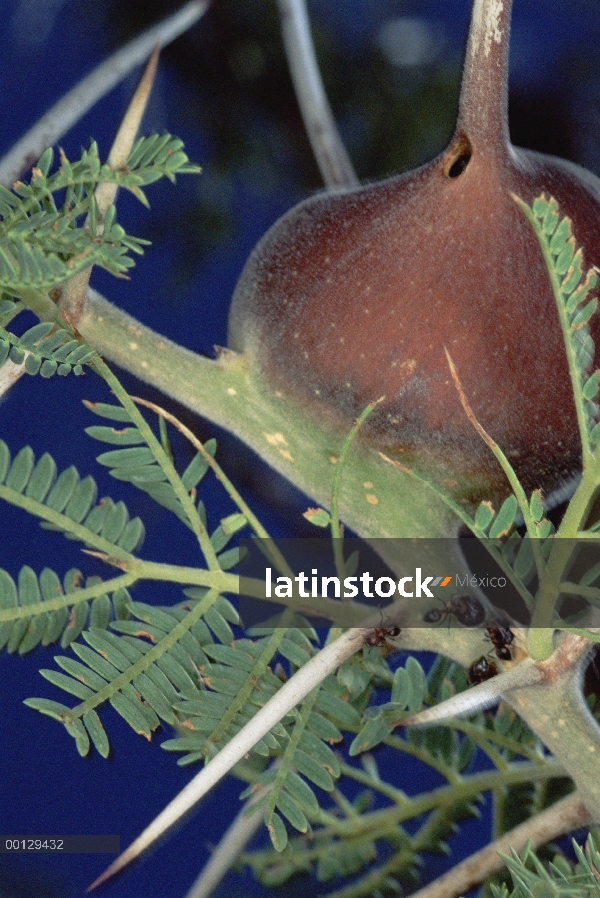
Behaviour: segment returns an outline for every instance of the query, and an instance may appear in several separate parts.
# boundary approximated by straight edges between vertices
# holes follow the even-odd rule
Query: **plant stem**
[[[593,466],[588,466],[584,471],[580,482],[566,510],[564,517],[556,534],[536,598],[535,610],[532,616],[529,641],[531,656],[537,660],[545,660],[552,652],[552,626],[555,616],[555,607],[560,591],[560,584],[565,578],[567,566],[576,545],[576,536],[584,525],[596,491],[596,477]]]
[[[538,663],[537,667],[543,675],[543,683],[507,692],[504,698],[525,721],[552,753],[575,782],[580,794],[594,821],[600,821],[600,727],[583,699],[582,686],[583,671],[588,662],[593,643],[582,637],[570,634],[564,638],[548,661]]]
[[[265,596],[264,581],[244,577],[244,590],[242,594],[239,575],[217,570],[209,570],[148,561],[133,558],[115,566],[127,571],[135,581],[150,580],[214,588],[220,592],[236,595],[245,595],[268,601]],[[283,600],[277,597],[271,600],[279,606],[285,604],[289,609],[311,616],[321,616],[330,619],[341,626],[351,626],[366,619],[373,611],[372,606],[354,602],[345,604],[333,599],[309,596],[305,597],[296,596]],[[106,556],[103,560],[111,561]]]
[[[319,426],[300,408],[280,396],[257,376],[247,356],[224,350],[214,362],[175,344],[109,303],[94,291],[89,290],[85,313],[77,327],[84,338],[104,356],[200,415],[225,428],[241,439],[263,459],[319,505],[326,507],[331,497],[332,466],[347,435],[336,428]],[[340,501],[340,514],[345,523],[357,532],[376,538],[454,537],[460,524],[454,514],[422,484],[395,470],[375,452],[358,445],[346,462]],[[373,484],[366,495],[365,481]],[[385,538],[377,548],[385,548]]]
[[[362,814],[357,819],[341,820],[330,814],[326,828],[315,832],[314,836],[315,840],[326,840],[332,837],[341,838],[349,838],[369,834],[378,839],[391,827],[419,817],[439,808],[455,803],[473,800],[482,792],[492,791],[503,786],[539,781],[545,781],[552,778],[564,776],[564,769],[552,758],[543,765],[524,763],[511,764],[508,769],[503,771],[493,770],[462,776],[455,782],[447,784],[394,805]]]

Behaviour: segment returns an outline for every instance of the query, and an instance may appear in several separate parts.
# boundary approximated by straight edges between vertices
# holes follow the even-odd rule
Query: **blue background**
[[[150,188],[151,213],[122,196],[119,216],[130,232],[155,241],[126,283],[95,272],[93,285],[149,325],[197,351],[212,354],[214,345],[225,345],[228,302],[246,256],[266,228],[291,205],[319,187],[318,176],[302,138],[286,77],[276,78],[269,67],[272,41],[278,41],[271,8],[259,14],[257,3],[246,3],[246,30],[241,34],[228,24],[227,5],[215,0],[215,8],[191,33],[164,54],[144,131],[168,129],[185,139],[189,156],[204,167],[202,178],[183,178],[177,191],[167,184]],[[319,42],[336,48],[330,65],[336,111],[362,179],[371,179],[422,162],[442,149],[451,132],[470,3],[428,0],[316,0],[311,3]],[[63,698],[36,672],[62,651],[50,648],[25,658],[0,656],[0,833],[119,833],[123,849],[188,781],[191,773],[178,767],[172,756],[138,738],[109,707],[102,715],[114,748],[108,762],[95,755],[82,760],[60,726],[24,707],[21,700],[33,695]],[[568,156],[600,174],[600,7],[591,0],[515,0],[511,65],[512,130],[516,143]],[[4,151],[57,99],[122,40],[155,19],[165,4],[61,0],[2,0],[0,21],[2,121],[0,151]],[[52,452],[60,470],[72,463],[98,480],[101,494],[123,499],[148,525],[143,557],[193,564],[195,547],[187,531],[143,496],[114,482],[93,462],[99,447],[81,433],[93,420],[79,400],[109,398],[90,374],[85,379],[21,380],[0,407],[0,435],[15,453],[24,444]],[[107,889],[108,896],[182,898],[236,811],[239,783],[219,786],[189,823],[134,871]],[[303,535],[305,499],[224,434],[218,433],[221,462],[274,535]],[[80,895],[110,858],[74,855],[62,858],[0,856],[0,898],[69,898]],[[355,106],[343,82],[361,83],[361,61],[374,51],[383,23],[401,16],[417,18],[431,39],[428,51],[415,65],[395,66],[381,57],[386,83],[406,115],[392,122],[375,113],[379,83],[364,83],[373,98]],[[61,574],[74,565],[88,574],[107,573],[59,535],[44,532],[28,517],[2,505],[0,509],[0,562],[15,578],[22,564],[30,563],[38,573],[46,564]],[[138,74],[111,92],[61,143],[72,158],[93,135],[105,155]],[[486,837],[483,823],[469,823],[454,843],[455,859]],[[214,526],[230,508],[215,484],[207,481],[204,496]],[[413,769],[393,773],[394,781],[414,792],[438,783]],[[248,877],[233,876],[217,894],[267,894]],[[397,150],[394,166],[384,152],[389,129],[417,135]],[[134,597],[165,604],[179,598],[175,589],[142,587]],[[195,420],[195,431],[204,439],[216,433],[213,425]],[[306,882],[281,890],[285,895],[306,894]],[[427,89],[431,83],[442,86],[426,110]],[[218,125],[236,115],[240,133]],[[428,878],[440,868],[438,860],[425,871]],[[265,14],[271,17],[271,29],[264,30]]]

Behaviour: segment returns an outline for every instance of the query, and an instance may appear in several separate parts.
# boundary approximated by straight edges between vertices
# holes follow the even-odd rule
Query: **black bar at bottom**
[[[120,854],[120,837],[116,835],[0,835],[0,854],[30,854],[34,853],[65,854],[83,853],[92,854]]]

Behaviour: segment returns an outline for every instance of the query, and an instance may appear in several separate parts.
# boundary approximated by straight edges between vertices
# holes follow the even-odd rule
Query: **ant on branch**
[[[473,685],[481,683],[497,675],[498,671],[496,664],[492,661],[488,660],[485,656],[482,656],[469,667],[468,674],[469,682]]]
[[[486,628],[486,637],[491,641],[497,657],[502,660],[508,661],[512,660],[512,655],[509,646],[514,642],[514,635],[510,629],[501,625],[497,621],[495,624]]]
[[[384,647],[387,649],[393,649],[386,640],[389,638],[395,638],[400,635],[402,629],[395,625],[385,627],[382,614],[381,626],[374,628],[369,634],[364,637],[365,644],[370,647]]]
[[[496,622],[486,628],[486,638],[491,641],[497,657],[501,660],[507,661],[512,659],[511,651],[509,647],[514,640],[514,633],[508,628]],[[471,684],[475,685],[483,682],[497,675],[498,671],[496,663],[484,656],[480,656],[470,667],[468,671],[468,677]]]
[[[462,626],[473,627],[480,625],[485,619],[485,609],[478,599],[470,595],[462,595],[452,599],[452,601],[446,604],[441,599],[437,599],[442,603],[442,608],[431,608],[424,616],[424,621],[428,623],[440,623],[450,617],[454,616]]]

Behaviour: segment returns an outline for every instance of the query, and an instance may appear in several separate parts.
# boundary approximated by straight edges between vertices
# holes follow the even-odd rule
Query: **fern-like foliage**
[[[0,442],[0,497],[40,518],[43,524],[101,553],[125,573],[105,583],[70,570],[62,583],[53,571],[22,568],[17,581],[0,571],[0,648],[22,652],[58,641],[72,653],[55,657],[58,668],[41,671],[51,686],[76,699],[66,704],[47,698],[31,698],[25,704],[63,723],[82,756],[93,747],[106,758],[111,744],[102,721],[103,708],[108,702],[135,732],[149,740],[163,724],[175,732],[161,746],[180,756],[180,765],[207,761],[220,751],[319,649],[317,634],[308,626],[261,628],[237,637],[238,613],[218,591],[230,588],[240,551],[229,547],[232,537],[249,523],[259,533],[250,510],[236,494],[215,461],[216,442],[196,443],[197,453],[181,474],[169,450],[163,418],[160,442],[130,397],[93,351],[54,324],[42,324],[19,336],[0,331],[0,360],[25,361],[30,374],[79,373],[86,362],[105,379],[122,405],[86,403],[89,410],[107,422],[86,428],[88,435],[108,447],[97,459],[115,479],[133,484],[172,512],[196,533],[209,570],[175,569],[132,558],[143,537],[143,524],[120,502],[97,498],[96,482],[70,468],[59,475],[50,455],[36,460],[27,446],[12,459],[6,445]],[[510,708],[433,730],[401,729],[403,717],[468,688],[464,670],[439,658],[427,675],[415,658],[396,668],[386,648],[365,646],[302,700],[253,747],[237,770],[250,784],[245,796],[263,787],[255,809],[263,813],[273,847],[243,857],[267,885],[281,884],[299,872],[312,872],[324,883],[342,875],[356,880],[336,897],[395,893],[414,882],[426,854],[446,854],[458,823],[477,814],[483,793],[492,793],[497,834],[540,811],[548,801],[547,783],[564,775]],[[532,609],[556,535],[545,515],[541,491],[526,497],[506,459],[495,447],[514,491],[497,509],[483,501],[473,514],[456,507],[457,514],[486,545]],[[596,302],[587,300],[595,275],[583,279],[582,257],[566,223],[554,220],[554,202],[540,199],[534,209],[550,262],[561,275],[562,312],[589,453],[596,446],[596,379],[584,355],[593,351],[588,323]],[[90,178],[55,188],[65,191],[63,208],[32,196],[41,183],[74,176],[65,159],[57,175],[49,176],[49,156],[20,197],[30,219],[38,216],[43,237],[44,216],[56,212],[90,216],[86,227],[104,253],[107,234],[129,246],[109,214],[104,233],[96,217],[91,185],[110,179],[101,167]],[[373,755],[382,747],[412,756],[439,773],[446,784],[425,797],[410,798],[411,790],[382,781]],[[186,164],[169,140],[138,143],[120,185],[141,193],[141,185]],[[145,573],[175,582],[212,584],[184,589],[185,600],[169,608],[133,602],[125,588]],[[239,508],[209,530],[206,512],[196,492],[211,467]],[[22,306],[5,296],[0,301],[0,326],[6,327]],[[470,766],[478,748],[491,760],[491,769],[473,773]],[[67,253],[39,240],[40,253],[55,253],[67,265]],[[587,586],[593,590],[600,573],[587,571]],[[347,785],[362,785],[364,792],[346,797]],[[345,573],[353,573],[357,557],[342,562]],[[346,741],[346,760],[336,750]],[[527,532],[518,533],[521,515]]]
[[[86,428],[86,433],[98,441],[120,447],[100,454],[97,458],[98,462],[109,469],[109,473],[117,480],[128,482],[149,495],[159,504],[175,514],[187,527],[191,527],[188,515],[167,476],[154,455],[147,446],[144,437],[133,424],[128,413],[124,408],[104,403],[94,403],[85,401],[86,407],[98,416],[126,426],[119,428],[97,425]],[[235,513],[224,518],[210,535],[210,542],[217,556],[221,570],[228,570],[235,566],[239,559],[239,548],[227,549],[227,545],[235,535],[247,525],[247,519],[243,514]],[[181,482],[187,492],[195,496],[199,485],[209,470],[209,465],[202,453],[198,452],[180,475]],[[217,447],[216,439],[209,439],[203,447],[206,456],[214,458]],[[208,522],[203,501],[198,500],[196,508],[205,528]]]
[[[573,865],[562,855],[558,854],[548,866],[543,865],[529,844],[520,858],[513,850],[509,857],[503,856],[513,881],[513,889],[509,890],[507,885],[497,886],[492,884],[491,891],[493,898],[520,898],[525,895],[540,896],[547,898],[595,898],[600,892],[600,854],[597,837],[590,833],[583,850],[575,840],[571,841],[577,858],[577,863]]]
[[[331,894],[354,896],[395,893],[418,879],[418,871],[427,855],[449,853],[449,842],[461,820],[478,815],[485,775],[468,773],[478,746],[499,770],[505,772],[515,763],[542,764],[539,742],[510,708],[501,708],[496,717],[480,715],[475,721],[455,721],[450,728],[425,730],[410,730],[397,736],[389,719],[445,699],[469,686],[463,669],[439,657],[426,676],[415,658],[393,672],[378,648],[365,648],[361,656],[353,657],[323,683],[313,706],[325,722],[311,722],[311,710],[304,717],[325,742],[336,745],[345,732],[355,735],[349,753],[359,759],[356,765],[338,760],[340,774],[318,782],[303,770],[300,778],[293,767],[287,772],[275,764],[257,776],[268,792],[262,801],[274,848],[244,853],[243,859],[266,886],[280,886],[299,873],[313,872],[320,882],[329,882],[336,877],[359,877],[347,886]],[[401,787],[380,778],[375,755],[368,753],[380,744],[418,758],[448,780],[446,800],[442,789],[424,814],[418,797],[413,801]],[[351,800],[344,798],[345,785],[352,781],[365,789]],[[373,704],[377,689],[391,688],[390,701],[380,705]],[[411,835],[404,824],[418,815],[419,827]],[[335,813],[330,813],[323,790],[335,799]],[[301,833],[289,838],[282,818]],[[511,825],[508,815],[498,815],[500,829]],[[462,796],[458,801],[451,784],[461,781]],[[277,813],[268,817],[273,805]],[[398,780],[403,776],[398,764]],[[521,779],[516,787],[524,789]]]
[[[97,425],[86,428],[86,434],[97,440],[120,448],[99,454],[96,461],[108,468],[111,476],[120,481],[129,482],[152,497],[156,502],[175,514],[186,526],[190,526],[189,518],[165,473],[148,447],[142,434],[133,424],[127,411],[121,406],[84,401],[85,406],[97,416],[125,426],[119,428]],[[195,491],[210,468],[199,452],[195,456],[181,475],[181,481],[188,492]],[[212,439],[205,444],[205,450],[212,458],[216,452],[216,440]],[[206,512],[201,499],[196,508],[206,526]],[[238,531],[232,530],[230,537]],[[241,527],[246,522],[239,522]]]
[[[119,557],[125,557],[137,549],[143,540],[145,529],[140,517],[131,518],[125,504],[106,497],[97,502],[98,487],[91,476],[81,478],[75,467],[71,466],[58,475],[56,463],[48,453],[44,453],[37,462],[32,449],[27,446],[22,448],[12,460],[7,444],[0,440],[0,499],[22,508],[42,521],[42,526],[64,532],[67,537],[83,542],[87,547]]]
[[[63,328],[51,322],[44,322],[33,326],[20,336],[14,334],[4,329],[0,329],[0,367],[8,358],[16,364],[24,363],[25,372],[31,375],[39,374],[45,378],[50,378],[55,374],[66,376],[72,373],[78,376],[83,373],[83,365],[90,361],[97,353],[90,346],[80,340],[73,338],[70,333]]]
[[[60,640],[61,647],[65,649],[79,637],[86,626],[106,629],[112,620],[126,620],[130,614],[131,599],[127,590],[118,581],[105,583],[98,577],[84,578],[79,570],[71,569],[65,575],[62,582],[53,570],[44,567],[39,576],[29,567],[25,565],[21,570],[16,583],[6,571],[0,570],[0,650],[5,649],[10,653],[26,654],[40,645],[48,646]]]
[[[229,740],[279,689],[285,676],[281,668],[278,676],[266,665],[277,653],[288,663],[293,673],[314,655],[316,635],[311,628],[261,629],[264,635],[256,639],[239,639],[229,645],[214,644],[204,647],[210,661],[203,669],[201,680],[205,690],[198,699],[181,702],[176,708],[185,718],[185,735],[162,744],[164,748],[171,751],[186,751],[183,764],[211,756]],[[318,708],[321,693],[318,689],[254,746],[252,753],[260,757],[277,757],[278,765],[262,773],[258,781],[269,788],[260,806],[265,805],[265,819],[274,845],[280,852],[287,843],[287,832],[282,816],[301,833],[308,830],[306,811],[318,812],[319,804],[311,786],[330,792],[341,772],[339,761],[330,746],[343,740],[342,734],[334,722]]]
[[[90,741],[105,758],[111,745],[95,709],[107,701],[137,733],[149,739],[162,721],[175,726],[179,719],[175,709],[182,699],[197,700],[202,692],[200,673],[207,662],[204,646],[214,640],[211,631],[201,619],[203,612],[211,611],[209,618],[215,627],[232,636],[226,617],[237,620],[237,613],[226,600],[208,594],[192,608],[157,608],[139,603],[130,604],[131,618],[112,621],[110,628],[123,634],[119,637],[110,631],[93,628],[82,634],[87,645],[71,644],[80,661],[61,656],[55,659],[65,673],[49,670],[42,671],[43,676],[56,686],[82,700],[74,709],[44,698],[28,699],[25,704],[62,722],[73,737],[81,754],[88,754]]]
[[[77,161],[71,163],[61,150],[58,170],[51,174],[54,155],[51,149],[46,150],[34,168],[29,183],[18,181],[11,191],[0,185],[0,288],[17,298],[32,290],[47,292],[86,267],[97,265],[120,277],[135,264],[129,253],[140,254],[148,241],[128,235],[116,221],[116,208],[111,205],[101,221],[94,193],[100,183],[112,183],[128,190],[147,206],[147,199],[142,188],[163,177],[173,180],[177,174],[196,173],[201,170],[190,163],[182,148],[182,142],[168,134],[139,138],[124,168],[116,169],[101,163],[97,145],[93,142]]]
[[[594,347],[588,323],[597,309],[598,299],[590,295],[599,282],[595,268],[584,272],[582,248],[578,247],[572,231],[572,221],[567,217],[560,217],[557,200],[542,193],[533,203],[531,208],[518,198],[514,197],[532,225],[540,243],[547,266],[557,304],[559,317],[564,336],[567,356],[584,455],[593,452],[600,439],[599,407],[597,401],[600,372],[591,373],[594,357]]]

